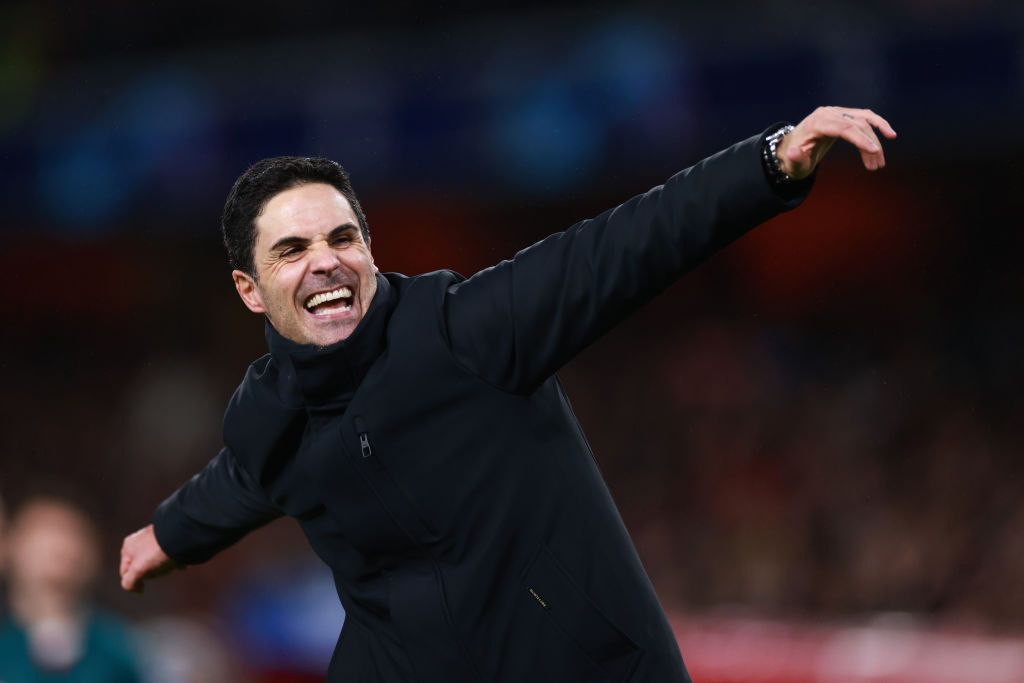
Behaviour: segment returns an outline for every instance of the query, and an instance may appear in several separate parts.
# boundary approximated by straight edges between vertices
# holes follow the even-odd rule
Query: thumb
[[[127,591],[141,593],[143,592],[143,584],[139,581],[140,575],[138,570],[130,567],[123,575],[121,581],[122,588]]]
[[[806,158],[806,155],[801,148],[800,145],[791,145],[786,149],[785,154],[786,158],[790,161],[796,162]]]

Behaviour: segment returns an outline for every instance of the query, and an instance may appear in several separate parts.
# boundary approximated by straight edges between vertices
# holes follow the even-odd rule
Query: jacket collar
[[[385,351],[388,321],[396,303],[396,291],[379,271],[376,275],[377,289],[368,309],[351,335],[346,339],[326,347],[299,344],[280,335],[268,320],[265,325],[265,336],[271,355],[280,368],[280,381],[285,384],[281,395],[298,393],[306,406],[346,405],[377,358]]]

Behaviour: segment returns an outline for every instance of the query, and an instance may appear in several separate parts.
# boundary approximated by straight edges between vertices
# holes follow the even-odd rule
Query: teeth
[[[343,303],[340,311],[349,311],[352,307],[352,303]],[[313,316],[322,316],[329,315],[329,312],[319,311],[313,311]]]
[[[351,289],[347,286],[343,286],[335,291],[319,293],[315,295],[307,301],[306,305],[307,309],[311,309],[323,303],[341,298],[349,298],[353,295]],[[343,309],[346,310],[351,309],[351,303]]]

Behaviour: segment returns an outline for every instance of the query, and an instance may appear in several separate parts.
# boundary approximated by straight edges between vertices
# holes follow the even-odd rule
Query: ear
[[[254,313],[265,313],[266,311],[259,289],[254,279],[248,274],[243,271],[235,269],[231,274],[238,294],[248,309]]]

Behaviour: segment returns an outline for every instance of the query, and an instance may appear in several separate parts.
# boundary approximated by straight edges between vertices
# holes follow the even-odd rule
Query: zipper
[[[370,463],[375,470],[384,470],[386,467],[379,457],[374,456],[372,447],[369,440],[369,434],[364,421],[361,416],[354,416],[354,422],[359,442],[361,455],[363,459]]]
[[[409,540],[431,564],[439,594],[443,616],[451,632],[454,641],[472,670],[479,676],[480,671],[474,659],[457,634],[445,597],[444,583],[437,560],[430,548],[418,541],[415,537],[399,520],[386,503],[378,488],[367,478],[367,482],[384,509]],[[373,468],[378,471],[387,469],[381,459],[373,454],[373,450],[369,440],[369,433],[362,416],[356,415],[353,420],[360,446],[360,451],[363,459],[372,464]],[[397,483],[389,472],[385,472],[384,476],[391,480],[391,485],[397,489]],[[344,438],[341,443],[344,447]]]

